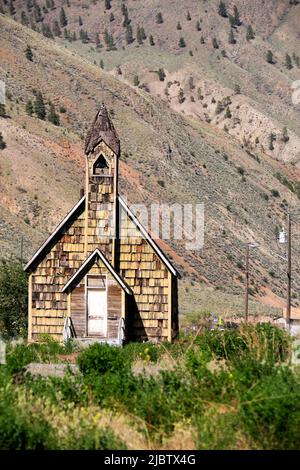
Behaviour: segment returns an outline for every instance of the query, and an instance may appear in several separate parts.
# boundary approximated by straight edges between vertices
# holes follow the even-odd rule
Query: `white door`
[[[107,306],[106,289],[88,289],[87,296],[88,294],[88,335],[97,335],[106,336],[107,332]]]

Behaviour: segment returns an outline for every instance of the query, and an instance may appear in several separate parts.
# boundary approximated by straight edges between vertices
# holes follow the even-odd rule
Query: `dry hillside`
[[[222,308],[228,305],[228,295],[242,293],[245,243],[256,241],[260,246],[251,252],[251,293],[258,298],[267,293],[274,305],[280,304],[270,292],[283,296],[285,285],[284,263],[275,253],[284,254],[276,242],[277,229],[285,222],[287,202],[296,214],[299,206],[300,155],[299,104],[292,102],[292,83],[299,78],[298,35],[300,5],[284,0],[226,1],[228,17],[234,14],[234,4],[238,9],[241,23],[230,26],[229,18],[218,15],[218,1],[187,1],[167,0],[163,2],[130,0],[126,2],[128,23],[132,28],[132,42],[128,43],[128,26],[124,25],[125,14],[120,1],[112,0],[110,9],[105,9],[105,1],[17,1],[1,2],[0,27],[0,77],[6,84],[6,117],[0,117],[0,128],[7,146],[0,152],[0,255],[20,254],[22,236],[24,244],[24,257],[28,258],[78,198],[84,170],[83,138],[100,102],[104,101],[110,110],[122,143],[121,191],[131,202],[152,201],[188,203],[203,202],[205,206],[205,246],[201,251],[187,251],[183,243],[166,240],[164,247],[174,259],[185,276],[182,303],[184,310],[197,308],[197,293],[201,292],[201,306],[206,306],[204,291],[210,299],[213,291]],[[26,112],[26,105],[40,90],[48,106],[53,103],[60,119],[60,127]],[[298,303],[300,272],[295,261],[293,281],[294,303]],[[298,222],[295,214],[293,252],[296,261],[299,254]],[[55,20],[59,23],[61,36],[47,37],[53,35]],[[32,62],[24,54],[28,45],[32,51]],[[266,61],[268,50],[273,51],[273,64]],[[246,39],[250,23],[255,37]],[[61,25],[62,6],[67,24]],[[232,28],[234,44],[228,40]],[[184,48],[179,45],[180,37],[184,39]],[[288,67],[287,53],[292,61]],[[191,295],[193,307],[187,302]]]

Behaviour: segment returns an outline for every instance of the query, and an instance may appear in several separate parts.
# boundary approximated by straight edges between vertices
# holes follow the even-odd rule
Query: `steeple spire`
[[[87,135],[85,143],[85,154],[87,155],[92,152],[98,144],[103,140],[117,156],[119,156],[120,150],[120,142],[119,138],[110,118],[107,110],[103,102],[101,106],[97,113],[93,123],[90,130]]]

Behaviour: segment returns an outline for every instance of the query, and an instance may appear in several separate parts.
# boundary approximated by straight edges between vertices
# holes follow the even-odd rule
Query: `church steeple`
[[[102,104],[94,120],[85,142],[86,166],[86,209],[85,232],[85,251],[87,255],[94,251],[97,248],[104,252],[107,258],[115,265],[115,240],[118,236],[117,229],[118,160],[120,151],[120,141],[104,104]]]
[[[120,149],[120,142],[116,131],[109,116],[108,112],[103,102],[96,116],[89,132],[88,133],[85,143],[85,154],[87,155],[94,151],[95,147],[102,141],[114,152],[117,157],[119,157]]]

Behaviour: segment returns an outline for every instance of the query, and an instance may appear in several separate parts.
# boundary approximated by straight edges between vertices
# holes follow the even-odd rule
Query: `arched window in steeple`
[[[93,166],[93,175],[108,175],[109,173],[109,166],[104,156],[101,154],[95,162]]]

